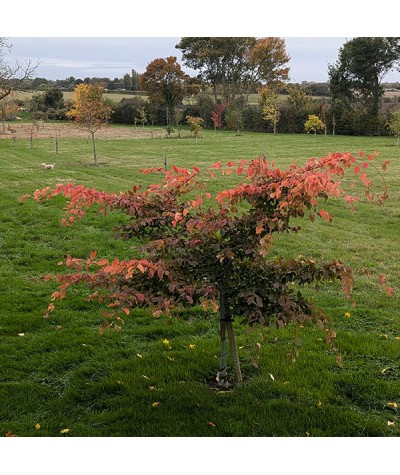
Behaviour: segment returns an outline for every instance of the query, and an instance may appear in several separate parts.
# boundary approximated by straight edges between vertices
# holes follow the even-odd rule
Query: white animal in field
[[[41,167],[44,169],[54,169],[55,165],[54,163],[49,164],[43,163],[41,163]]]

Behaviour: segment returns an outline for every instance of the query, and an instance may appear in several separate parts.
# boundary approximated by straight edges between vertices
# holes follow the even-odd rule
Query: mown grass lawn
[[[377,283],[377,277],[368,279],[363,270],[367,267],[373,274],[384,273],[395,290],[399,289],[400,248],[399,243],[400,217],[400,149],[391,137],[331,137],[300,135],[276,135],[205,131],[198,143],[186,133],[179,139],[99,140],[97,144],[99,168],[92,165],[90,140],[61,139],[58,156],[51,140],[34,140],[32,150],[25,141],[0,140],[0,434],[35,437],[239,436],[333,437],[400,436],[400,365],[400,334],[399,297],[390,298]],[[55,284],[43,281],[42,276],[59,272],[57,264],[62,256],[87,257],[94,248],[100,257],[128,257],[131,251],[128,243],[113,239],[112,229],[124,219],[118,215],[98,216],[93,212],[68,230],[60,225],[64,203],[61,198],[48,203],[18,202],[19,197],[36,189],[69,181],[109,191],[128,190],[133,183],[146,183],[155,176],[139,174],[139,169],[164,165],[165,156],[169,165],[204,167],[214,162],[253,158],[263,152],[281,168],[327,152],[379,152],[381,161],[392,160],[388,172],[382,177],[378,167],[372,174],[377,188],[388,185],[390,198],[382,207],[360,202],[354,215],[342,202],[332,201],[326,208],[336,216],[333,223],[304,221],[302,233],[278,237],[273,256],[304,256],[324,260],[338,258],[353,266],[357,278],[354,293],[355,307],[351,307],[336,284],[330,284],[319,291],[309,290],[315,301],[332,318],[337,334],[337,345],[343,357],[343,369],[339,369],[322,333],[314,327],[277,329],[255,327],[249,334],[246,327],[236,322],[240,354],[246,381],[242,386],[226,392],[216,392],[210,385],[218,367],[219,340],[217,320],[195,309],[176,315],[172,320],[163,317],[156,319],[148,312],[140,310],[126,320],[122,331],[98,334],[102,308],[85,300],[83,291],[77,290],[47,319],[42,318]],[[209,185],[214,189],[230,186],[226,176]],[[55,170],[41,170],[41,162],[56,162]],[[162,343],[169,339],[171,349]]]

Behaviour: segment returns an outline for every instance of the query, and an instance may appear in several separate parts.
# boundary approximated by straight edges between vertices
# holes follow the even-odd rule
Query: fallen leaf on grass
[[[26,335],[23,333],[18,333],[18,336],[22,337]]]
[[[35,427],[36,430],[40,430],[41,429],[41,425],[38,423],[36,423],[34,427]]]
[[[140,354],[136,354],[137,357],[142,358],[142,355]]]
[[[397,409],[398,406],[396,402],[388,402],[387,405],[388,406],[392,408]]]
[[[8,437],[15,437],[17,436],[10,431],[9,431],[5,433],[5,436]]]
[[[117,380],[116,383],[120,385],[124,385],[124,382],[119,380]]]
[[[393,421],[389,421],[391,420],[387,421],[387,425],[390,427],[395,425],[395,422]]]
[[[385,367],[387,368],[383,368],[381,371],[382,374],[384,374],[391,368],[389,367]]]
[[[151,379],[147,376],[145,375],[144,375],[142,375],[143,378],[147,380]]]
[[[160,402],[156,401],[158,402],[154,402],[152,403],[152,407],[158,407],[160,404]]]
[[[273,382],[274,380],[275,382],[275,377],[270,373],[269,372],[269,376]]]
[[[209,421],[208,423],[207,421],[207,425],[211,427],[216,427],[216,426],[213,422]]]
[[[65,428],[61,430],[60,429],[60,434],[65,434],[69,432],[70,430],[69,428]]]

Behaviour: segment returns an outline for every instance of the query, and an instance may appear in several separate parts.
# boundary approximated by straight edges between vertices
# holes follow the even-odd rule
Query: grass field
[[[0,433],[28,437],[231,436],[362,437],[400,436],[400,330],[399,297],[391,298],[377,285],[377,279],[366,277],[363,270],[366,266],[374,273],[384,273],[397,292],[400,284],[400,206],[400,149],[391,137],[330,137],[302,135],[274,135],[205,131],[198,143],[186,133],[179,139],[97,140],[99,168],[92,165],[90,140],[67,138],[60,140],[58,156],[51,139],[34,140],[32,150],[26,140],[0,140],[0,335]],[[217,321],[195,309],[178,315],[171,321],[163,317],[156,319],[143,309],[127,319],[121,332],[97,333],[102,319],[99,305],[85,301],[83,291],[75,290],[48,319],[42,318],[55,284],[42,281],[42,276],[59,272],[57,262],[66,254],[85,258],[95,248],[101,257],[129,257],[129,245],[113,238],[112,229],[124,219],[116,215],[101,217],[92,212],[68,231],[60,225],[64,203],[61,198],[49,203],[17,202],[20,195],[61,182],[71,181],[109,191],[128,190],[133,183],[147,183],[151,176],[138,174],[140,169],[151,166],[163,166],[165,156],[169,165],[204,167],[219,160],[226,161],[254,157],[263,152],[281,168],[327,152],[379,152],[381,161],[392,160],[384,179],[389,187],[390,200],[382,207],[360,202],[354,215],[342,202],[332,201],[327,209],[336,216],[332,225],[325,222],[304,222],[303,231],[297,235],[280,236],[275,242],[274,255],[302,255],[323,260],[338,258],[353,266],[357,278],[354,291],[355,307],[350,307],[335,283],[312,295],[316,303],[332,318],[337,334],[337,345],[343,357],[343,369],[339,369],[319,330],[313,327],[277,329],[256,327],[250,334],[238,321],[235,326],[246,383],[232,391],[216,392],[209,385],[218,367],[219,338]],[[41,162],[56,162],[55,170],[41,170]],[[374,179],[377,187],[383,186],[382,178],[377,169]],[[259,346],[258,369],[251,364]],[[221,178],[214,186],[222,188],[230,185]],[[172,349],[163,344],[163,339],[169,339]]]

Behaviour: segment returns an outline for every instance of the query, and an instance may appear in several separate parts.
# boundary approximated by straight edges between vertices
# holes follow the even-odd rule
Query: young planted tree
[[[6,135],[6,126],[5,121],[10,120],[12,116],[17,114],[18,110],[18,106],[15,100],[10,96],[7,97],[0,101],[0,119],[2,123],[2,133]]]
[[[196,143],[197,143],[198,137],[201,136],[201,133],[203,129],[203,125],[204,121],[201,117],[191,116],[186,116],[186,120],[189,126],[190,130],[193,134],[196,139]]]
[[[324,122],[316,115],[312,114],[307,116],[309,117],[308,118],[304,125],[305,129],[307,133],[313,132],[315,136],[319,130],[325,130],[325,126]]]
[[[215,131],[220,128],[221,128],[223,122],[222,117],[223,114],[227,106],[226,102],[221,104],[217,104],[214,109],[214,110],[211,111],[211,119],[213,123]]]
[[[281,114],[280,109],[279,99],[278,95],[275,90],[269,87],[265,86],[259,91],[259,103],[262,108],[262,116],[265,121],[273,126],[273,133],[276,134],[277,130],[277,125]]]
[[[75,88],[72,101],[72,109],[67,112],[67,116],[74,119],[77,125],[90,133],[92,140],[94,161],[96,166],[98,165],[95,140],[95,134],[100,128],[107,123],[111,115],[112,109],[103,99],[104,87],[98,84],[86,84],[82,83]]]
[[[39,201],[62,195],[68,199],[64,224],[69,225],[84,215],[87,208],[98,203],[102,211],[122,211],[129,219],[120,229],[120,235],[128,241],[134,238],[143,243],[129,260],[100,258],[94,250],[88,259],[65,258],[67,273],[45,277],[49,280],[55,279],[59,287],[52,295],[52,301],[63,299],[71,286],[82,284],[88,288],[88,297],[109,307],[100,330],[113,327],[119,329],[123,320],[136,307],[151,307],[156,317],[164,313],[173,316],[175,309],[199,305],[219,317],[221,348],[220,368],[216,377],[221,388],[228,385],[227,362],[228,341],[236,383],[243,382],[232,320],[238,316],[249,324],[274,325],[282,327],[292,322],[300,324],[313,319],[326,331],[328,341],[332,344],[335,334],[326,326],[327,320],[302,294],[301,288],[307,284],[338,279],[348,298],[352,285],[352,270],[339,260],[318,264],[307,258],[277,259],[268,258],[275,233],[299,232],[300,226],[291,224],[292,219],[308,217],[313,221],[318,217],[332,222],[332,217],[320,204],[329,197],[342,198],[350,204],[360,198],[345,191],[342,179],[347,169],[352,169],[367,190],[372,186],[365,172],[373,158],[336,153],[319,159],[311,158],[305,166],[292,165],[286,170],[278,169],[264,157],[248,162],[228,162],[225,167],[219,162],[213,165],[207,174],[194,167],[190,170],[175,167],[165,172],[161,181],[142,190],[139,185],[124,193],[108,193],[72,184],[59,184],[53,189],[48,187],[35,192],[34,198]],[[218,172],[243,176],[245,180],[237,186],[212,195],[206,191],[206,183]],[[386,190],[376,199],[380,204],[387,198]],[[54,303],[49,304],[48,313],[54,311]]]

